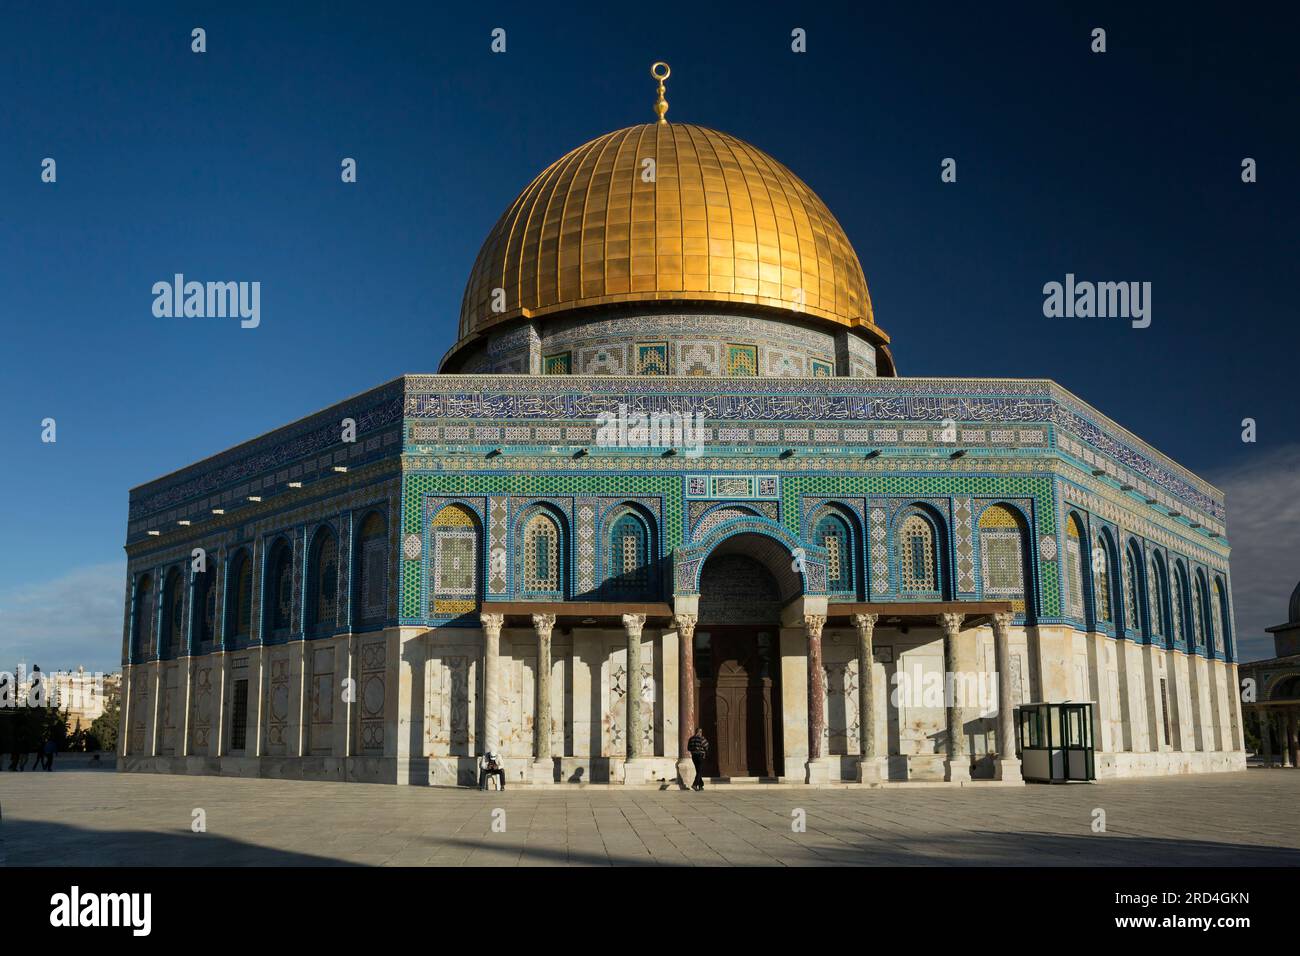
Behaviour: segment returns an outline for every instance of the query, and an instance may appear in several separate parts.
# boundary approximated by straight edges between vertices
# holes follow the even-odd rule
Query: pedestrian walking
[[[700,791],[704,790],[704,764],[709,752],[709,742],[705,736],[702,728],[697,727],[693,735],[689,738],[687,748],[694,766],[696,777],[691,790]]]

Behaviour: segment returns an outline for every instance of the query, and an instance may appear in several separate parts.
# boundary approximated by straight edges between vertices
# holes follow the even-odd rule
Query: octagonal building
[[[714,129],[662,121],[605,134],[555,160],[506,209],[478,253],[460,308],[459,337],[435,374],[408,374],[131,491],[123,643],[124,686],[120,770],[472,786],[485,751],[500,754],[509,784],[660,786],[693,779],[685,741],[697,726],[711,742],[706,773],[733,781],[882,785],[905,781],[1021,781],[1013,709],[1025,702],[1092,701],[1098,777],[1244,769],[1224,502],[1219,491],[1048,379],[899,378],[855,250],[830,210],[795,174],[756,147]]]

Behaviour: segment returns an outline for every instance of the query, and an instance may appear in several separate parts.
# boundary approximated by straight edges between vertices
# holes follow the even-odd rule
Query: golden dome
[[[634,126],[598,137],[549,165],[511,204],[484,242],[467,284],[460,315],[460,344],[493,324],[521,316],[536,317],[575,308],[612,303],[683,301],[736,303],[786,310],[861,329],[874,342],[886,344],[889,337],[876,327],[863,270],[844,231],[818,196],[787,168],[757,148],[727,134],[695,125],[659,123]]]

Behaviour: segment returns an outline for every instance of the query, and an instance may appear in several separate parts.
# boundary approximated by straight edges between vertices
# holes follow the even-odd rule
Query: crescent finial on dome
[[[671,71],[669,65],[662,61],[658,61],[651,65],[650,75],[658,81],[657,98],[653,108],[658,118],[658,124],[667,125],[666,116],[669,106],[664,96],[665,90],[664,81],[669,78]]]

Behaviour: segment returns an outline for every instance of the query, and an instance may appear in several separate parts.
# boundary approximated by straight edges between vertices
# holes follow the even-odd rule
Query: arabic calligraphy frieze
[[[145,486],[132,496],[129,508],[129,520],[136,520],[194,498],[202,497],[260,475],[280,469],[340,444],[340,423],[345,416],[355,420],[358,444],[363,443],[377,432],[401,420],[400,390],[396,387],[384,387],[376,392],[362,396],[349,406],[338,407],[322,412],[299,424],[285,428],[186,469],[180,473]],[[367,455],[364,460],[371,460],[376,455]]]
[[[761,395],[641,393],[629,392],[620,394],[558,393],[544,394],[492,391],[479,392],[407,394],[404,412],[407,418],[511,420],[570,420],[593,419],[603,413],[617,413],[621,405],[631,412],[698,414],[715,421],[938,421],[948,418],[963,422],[1049,422],[1055,405],[1049,398],[1021,398],[966,396],[937,396]]]

